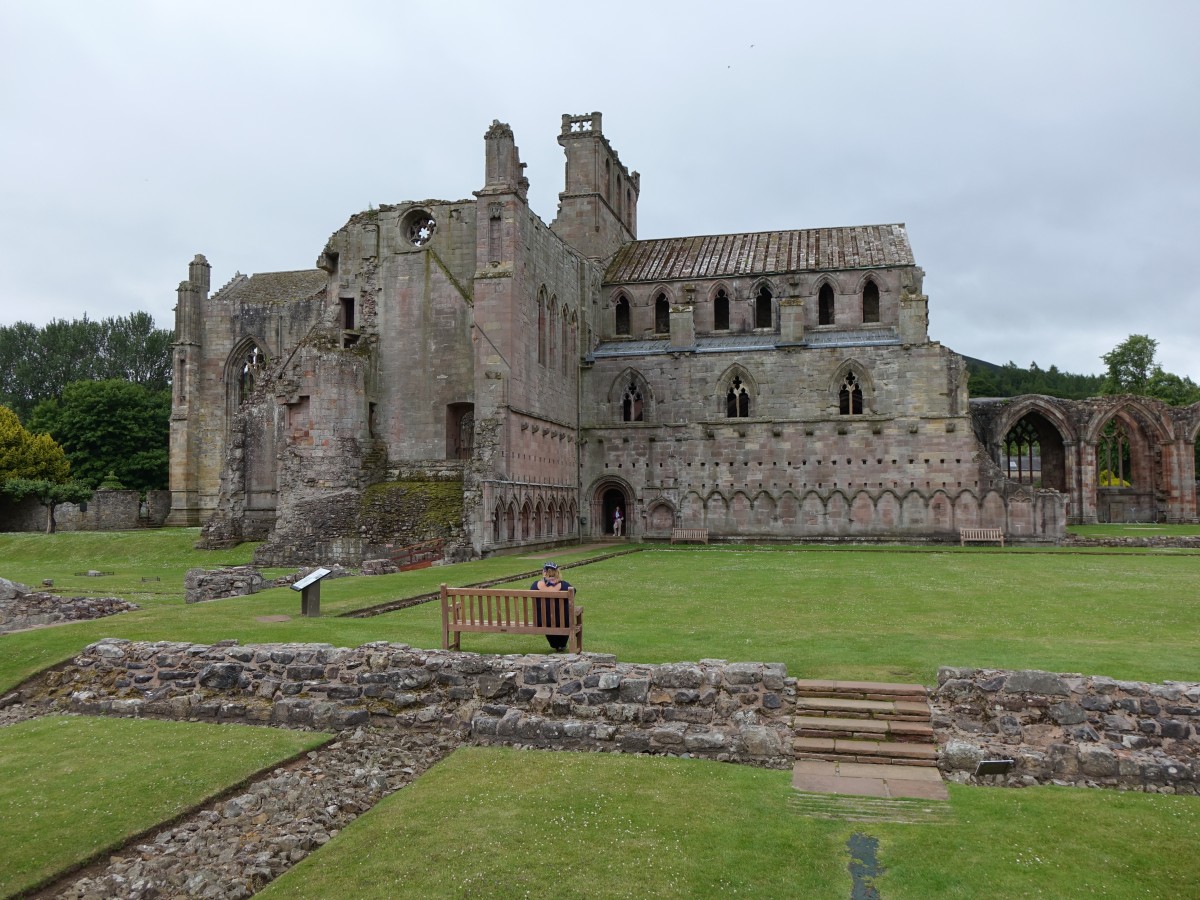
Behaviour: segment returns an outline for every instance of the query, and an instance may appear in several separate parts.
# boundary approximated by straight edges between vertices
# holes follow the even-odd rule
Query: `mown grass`
[[[1184,896],[1200,879],[1194,852],[1200,800],[1092,791],[952,789],[953,824],[853,826],[804,818],[789,808],[788,774],[684,760],[469,749],[454,755],[345,832],[276,887],[277,896],[847,896],[845,839],[856,826],[880,838],[885,897]],[[1200,555],[933,550],[713,547],[650,550],[565,571],[586,606],[586,647],[627,661],[662,662],[715,657],[784,662],[796,676],[932,681],[939,664],[1031,667],[1145,680],[1200,680],[1200,653],[1186,624],[1194,618]],[[248,562],[252,546],[217,552],[193,551],[194,529],[124,534],[0,535],[0,575],[35,585],[49,577],[66,594],[89,592],[131,597],[145,609],[102,620],[0,636],[0,692],[104,635],[153,640],[321,641],[349,647],[376,639],[437,647],[440,622],[436,603],[368,619],[337,618],[333,614],[432,591],[441,580],[460,585],[536,569],[539,558],[506,557],[388,576],[325,581],[320,619],[299,618],[299,596],[286,588],[187,607],[181,600],[186,568]],[[138,819],[123,834],[168,817],[189,800],[160,806],[159,771],[206,779],[200,797],[242,777],[221,767],[235,753],[206,749],[195,724],[68,719],[84,728],[82,739],[59,733],[19,757],[0,744],[0,783],[23,797],[60,777],[81,791],[122,771],[130,783],[113,791]],[[0,845],[3,872],[48,871],[89,857],[92,825],[78,815],[71,791],[47,798],[32,828],[21,804],[0,794],[0,810],[18,810],[25,845]],[[542,652],[542,638],[465,634],[464,647],[481,652]],[[87,738],[89,728],[131,728],[118,739]],[[178,745],[137,725],[179,728]],[[40,864],[41,844],[71,848]],[[107,743],[121,746],[116,758],[90,751]],[[73,580],[88,568],[117,573]],[[185,766],[173,767],[189,748],[200,748]],[[16,728],[0,730],[3,740],[24,739]],[[560,563],[587,555],[558,552]],[[258,621],[282,613],[287,622]]]
[[[1071,533],[1086,538],[1131,537],[1200,537],[1200,525],[1174,524],[1099,524],[1093,525],[1069,526],[1067,530]]]
[[[328,734],[243,726],[78,717],[49,717],[0,728],[0,897],[26,890],[65,868],[91,859],[122,845],[129,838],[179,814],[258,771],[327,741]]]
[[[460,750],[345,829],[332,842],[269,886],[263,896],[285,898],[495,897],[626,898],[657,897],[849,897],[847,838],[856,831],[877,837],[884,874],[874,882],[886,898],[1075,897],[1187,897],[1200,882],[1200,858],[1193,852],[1200,827],[1200,801],[1192,798],[1048,788],[1009,790],[951,786],[949,819],[935,824],[860,823],[804,817],[790,806],[790,773],[679,759],[472,748]]]

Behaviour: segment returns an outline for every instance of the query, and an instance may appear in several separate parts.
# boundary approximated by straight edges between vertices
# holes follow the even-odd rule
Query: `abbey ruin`
[[[631,538],[667,538],[675,527],[707,528],[715,540],[954,539],[960,527],[999,527],[1014,540],[1056,541],[1067,523],[1116,520],[1197,521],[1195,450],[1200,408],[1172,409],[1147,398],[970,400],[964,359],[928,336],[928,301],[904,224],[638,240],[639,173],[630,171],[604,137],[600,113],[563,116],[558,140],[566,153],[566,182],[554,221],[548,227],[527,204],[528,185],[510,127],[495,121],[484,136],[484,182],[470,199],[409,201],[356,213],[332,235],[310,270],[237,276],[213,292],[208,261],[198,254],[178,290],[171,452],[172,510],[167,524],[201,525],[210,546],[256,538],[259,563],[358,562],[424,541],[442,540],[453,559],[606,534],[619,507]]]

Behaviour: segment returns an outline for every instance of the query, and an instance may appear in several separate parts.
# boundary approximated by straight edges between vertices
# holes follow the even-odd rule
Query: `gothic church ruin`
[[[1099,498],[1094,486],[1099,425],[1077,439],[1060,405],[973,416],[963,358],[928,337],[927,299],[903,224],[637,240],[638,173],[629,170],[603,135],[600,113],[563,117],[558,140],[566,153],[566,184],[549,227],[527,205],[527,182],[510,127],[496,121],[485,135],[485,181],[469,200],[405,202],[357,213],[331,236],[311,270],[237,276],[214,292],[206,259],[197,255],[177,292],[170,524],[204,525],[208,545],[263,539],[259,563],[358,562],[424,541],[443,540],[454,559],[605,534],[620,507],[631,538],[665,538],[676,527],[707,528],[713,539],[950,539],[963,527],[999,527],[1016,539],[1055,540],[1069,520],[1096,520]],[[1181,421],[1170,436],[1156,424],[1142,455],[1162,517],[1195,520],[1194,421]],[[1028,415],[1046,434],[1039,472],[1008,467],[1005,439]],[[1144,435],[1145,409],[1096,411]]]

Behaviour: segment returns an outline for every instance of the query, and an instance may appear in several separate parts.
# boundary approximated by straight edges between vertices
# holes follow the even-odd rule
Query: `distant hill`
[[[1025,394],[1040,394],[1069,399],[1082,399],[1099,395],[1104,381],[1104,375],[1084,375],[1062,372],[1054,364],[1045,370],[1032,363],[1029,368],[1022,368],[1011,362],[1001,365],[970,357],[964,357],[970,374],[969,389],[972,398],[997,397],[1010,397]]]

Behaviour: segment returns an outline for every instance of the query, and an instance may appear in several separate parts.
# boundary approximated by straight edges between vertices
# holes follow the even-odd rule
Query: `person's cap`
[[[551,561],[546,561],[543,566],[543,570],[553,570],[557,571],[559,567],[556,563]]]

